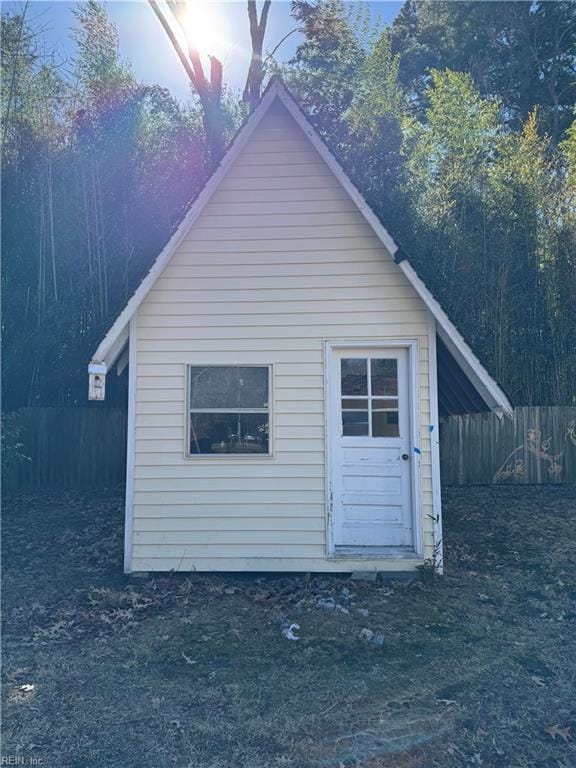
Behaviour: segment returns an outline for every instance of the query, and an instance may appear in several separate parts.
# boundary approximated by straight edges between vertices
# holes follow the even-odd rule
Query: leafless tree
[[[224,148],[222,99],[223,69],[221,61],[214,55],[209,55],[210,69],[209,73],[205,72],[199,49],[189,41],[184,20],[186,15],[187,3],[195,0],[166,0],[165,4],[168,12],[162,8],[157,0],[149,0],[150,5],[162,25],[184,68],[195,91],[200,99],[212,166],[218,163]],[[252,49],[251,58],[242,99],[254,108],[260,98],[265,69],[262,52],[271,0],[265,0],[259,18],[255,0],[248,0],[247,5]],[[183,34],[180,38],[176,31],[178,26]],[[181,41],[186,39],[186,47]]]

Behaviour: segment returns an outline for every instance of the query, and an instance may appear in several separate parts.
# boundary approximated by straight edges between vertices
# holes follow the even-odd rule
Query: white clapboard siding
[[[144,438],[136,434],[136,464],[141,454],[172,454],[184,461],[185,444],[182,430],[169,430],[171,438],[157,434],[147,434]],[[274,443],[274,453],[276,457],[291,453],[301,456],[307,453],[323,455],[324,449],[324,437],[321,432],[316,438],[303,438],[300,434],[297,439],[275,435]],[[228,458],[220,457],[209,459],[195,457],[186,461],[186,463],[197,461],[217,461],[219,466],[228,461],[237,463],[244,462],[249,471],[254,471],[253,467],[258,465],[258,462],[265,461],[270,457],[257,459],[253,457],[235,457]]]
[[[199,484],[207,480],[219,479],[224,483],[238,478],[243,482],[251,480],[246,477],[245,464],[228,464],[224,466],[209,464],[202,462],[189,462],[184,466],[136,466],[136,477],[149,480],[157,477],[163,482],[175,478],[193,482],[195,488],[200,488]],[[262,478],[267,482],[274,480],[282,481],[303,478],[323,478],[322,462],[308,463],[301,459],[293,462],[289,465],[280,465],[276,462],[268,462],[262,469]]]
[[[337,333],[334,327],[346,329],[342,338],[358,339],[360,335],[353,331],[356,327],[373,331],[375,324],[386,330],[386,336],[395,335],[405,328],[405,335],[411,331],[417,335],[422,325],[418,322],[402,324],[398,322],[380,322],[381,313],[357,310],[344,313],[341,302],[341,312],[336,314],[318,312],[267,315],[263,313],[259,315],[245,315],[241,317],[223,312],[219,315],[198,314],[198,310],[194,307],[188,308],[185,318],[177,310],[171,315],[140,315],[139,320],[143,338],[155,338],[147,335],[149,329],[157,329],[159,333],[164,333],[160,329],[169,328],[173,338],[192,337],[191,327],[201,329],[202,338],[208,338],[204,334],[213,333],[215,338],[219,338],[228,333],[233,333],[236,328],[248,329],[258,327],[252,333],[262,338],[268,335],[278,338],[292,337],[296,333],[301,336],[307,335],[309,328],[312,335],[317,334],[329,328],[331,333]],[[244,338],[249,331],[243,331]],[[361,316],[354,317],[355,313]]]
[[[227,504],[234,505],[239,497],[239,492],[234,490],[225,490],[220,482],[216,481],[212,490],[196,491],[192,494],[188,491],[136,491],[135,496],[135,504],[145,503],[150,504],[182,504],[193,500],[195,505],[208,504]],[[315,503],[319,505],[324,505],[324,491],[294,490],[282,490],[277,494],[285,501],[296,505],[302,503]],[[271,490],[261,488],[255,481],[256,487],[246,492],[257,503],[270,505]],[[135,487],[139,487],[138,481]]]
[[[162,469],[177,468],[183,471],[188,476],[195,476],[196,471],[202,472],[202,468],[210,469],[213,465],[217,475],[222,472],[224,467],[228,469],[233,467],[241,469],[245,474],[245,462],[235,457],[229,458],[221,457],[215,465],[210,463],[210,459],[198,459],[182,462],[184,446],[180,443],[179,450],[158,452],[140,450],[137,459],[136,468],[140,466],[148,469],[155,467]],[[279,443],[283,446],[282,463],[278,472],[286,472],[289,465],[323,467],[324,459],[323,452],[315,450],[314,446],[310,446],[308,440],[305,451],[300,444],[300,450],[289,450],[290,446],[289,442]],[[275,440],[275,446],[278,452],[278,445]],[[198,466],[198,471],[192,468]],[[210,476],[209,473],[202,476]]]
[[[221,248],[223,243],[232,241],[236,246],[243,241],[253,247],[254,243],[260,241],[287,241],[282,244],[286,247],[290,245],[290,239],[298,243],[305,239],[309,242],[321,241],[325,238],[337,239],[342,238],[356,238],[364,225],[359,222],[347,222],[346,218],[340,223],[319,225],[315,224],[301,225],[296,223],[292,226],[280,225],[227,228],[217,227],[205,227],[197,226],[191,230],[190,234],[185,242],[198,249],[206,247],[202,243],[211,243]]]
[[[256,478],[248,475],[229,477],[223,468],[222,475],[216,479],[219,488],[227,492],[255,492],[260,493],[272,491],[283,492],[294,492],[295,480],[298,484],[298,492],[313,492],[324,493],[323,477],[310,477],[305,475],[293,477],[295,473],[281,477],[268,477],[264,471]],[[198,474],[182,478],[139,478],[138,487],[143,493],[160,491],[168,494],[184,492],[194,499],[197,495],[214,490],[215,477],[202,478]]]
[[[229,211],[238,212],[241,206],[262,203],[281,203],[302,205],[303,203],[316,204],[334,201],[343,201],[348,206],[353,204],[345,191],[339,188],[327,187],[321,189],[313,188],[303,189],[297,186],[288,187],[283,189],[243,189],[240,200],[237,190],[221,187],[211,197],[210,205],[217,206],[224,204],[231,206]]]
[[[134,544],[134,558],[158,558],[171,559],[175,570],[177,570],[177,564],[182,558],[219,557],[225,560],[231,557],[247,557],[258,558],[267,548],[263,543],[245,544],[237,544],[231,543],[203,544],[181,544],[183,545],[157,543],[153,544]],[[323,544],[307,544],[303,543],[287,544],[270,544],[273,548],[278,558],[293,558],[300,557],[304,559],[323,557]],[[278,538],[282,541],[282,534],[278,533]],[[278,562],[275,570],[278,570]]]
[[[185,277],[193,276],[198,277],[226,277],[241,274],[263,276],[292,274],[302,275],[304,270],[306,274],[319,274],[319,270],[326,270],[326,275],[339,274],[357,273],[363,269],[369,271],[382,268],[382,275],[397,271],[392,261],[382,263],[381,253],[373,243],[364,240],[356,247],[343,245],[341,241],[335,241],[332,249],[321,248],[315,242],[313,251],[286,247],[294,243],[283,243],[281,248],[253,249],[239,259],[238,254],[242,251],[227,247],[217,251],[198,250],[182,245],[167,266],[164,275],[178,274],[181,269]],[[190,262],[189,255],[194,255],[194,266]],[[239,242],[238,249],[243,245]]]
[[[212,241],[196,242],[190,238],[182,243],[172,258],[172,264],[189,264],[190,260],[186,257],[190,254],[199,254],[204,263],[210,258],[210,254],[232,254],[236,256],[237,264],[239,254],[248,254],[249,263],[253,263],[259,258],[259,254],[270,254],[270,263],[274,263],[274,253],[292,253],[301,258],[303,254],[329,252],[331,256],[336,252],[355,250],[377,249],[381,244],[377,237],[370,231],[361,236],[357,234],[353,236],[340,236],[334,230],[329,237],[312,237],[310,232],[301,232],[299,237],[291,239],[283,239],[278,237],[278,233],[267,239],[261,238],[247,239],[223,239],[219,241]]]
[[[226,290],[215,287],[211,290],[194,287],[184,290],[178,288],[164,290],[160,287],[150,293],[150,304],[168,304],[172,306],[176,303],[197,304],[208,304],[212,305],[234,303],[251,305],[260,304],[264,306],[264,311],[270,313],[271,306],[279,302],[283,303],[310,302],[317,306],[319,302],[326,301],[331,304],[340,301],[349,302],[371,300],[382,303],[383,285],[352,286],[325,286],[309,287],[307,281],[304,285],[300,285],[288,299],[287,289],[279,288],[237,287],[235,283]],[[386,302],[388,310],[407,313],[411,311],[418,312],[421,305],[417,304],[418,300],[411,286],[402,287],[392,286]],[[238,312],[243,309],[239,305]]]
[[[366,276],[378,277],[390,285],[406,286],[394,262],[384,267],[378,263],[382,258],[376,253],[373,259],[370,252],[357,252],[362,255],[357,261],[319,261],[287,261],[272,265],[227,263],[221,264],[191,265],[167,266],[158,282],[177,279],[192,279],[197,286],[199,281],[209,278],[211,283],[227,278],[234,277],[246,283],[256,280],[260,281],[272,278],[275,282],[274,287],[277,287],[278,278],[294,278],[301,281],[302,266],[306,265],[307,283],[310,287],[318,277],[324,281],[334,277],[342,281],[358,276],[362,278]]]
[[[295,545],[309,547],[314,546],[321,549],[324,541],[324,531],[302,531],[293,529],[280,531],[219,529],[208,531],[134,531],[134,542],[136,546],[159,545],[190,546],[197,550],[201,547],[205,547],[209,550],[211,546],[254,547],[259,545],[268,546],[274,546],[281,536],[283,545]]]
[[[179,526],[184,524],[183,519],[191,521],[209,519],[219,520],[224,519],[237,518],[240,522],[233,525],[240,525],[243,519],[261,518],[260,529],[268,528],[273,531],[275,524],[283,525],[295,518],[317,519],[325,522],[325,518],[322,512],[318,513],[318,507],[314,504],[302,504],[294,505],[290,502],[278,501],[275,505],[278,514],[271,517],[268,504],[253,504],[245,505],[239,504],[229,505],[207,503],[200,508],[189,501],[185,504],[177,504],[173,503],[168,507],[163,504],[140,504],[138,508],[138,516],[134,520],[149,518],[157,520],[173,521],[169,524],[179,531]],[[301,530],[303,523],[299,522],[295,525]]]
[[[327,184],[331,182],[330,172],[318,157],[318,163],[307,162],[307,158],[303,158],[301,162],[297,162],[268,165],[255,165],[249,166],[236,164],[228,178],[228,183],[239,182],[248,182],[255,186],[259,181],[269,179],[276,183],[280,180],[284,181],[292,178],[305,183],[308,178],[313,179],[316,184]]]
[[[327,560],[326,538],[324,344],[325,340],[417,340],[421,485],[419,494],[425,557],[431,557],[433,545],[428,368],[428,315],[423,303],[339,182],[286,110],[272,108],[261,122],[138,310],[136,349],[137,366],[132,553],[132,570],[288,570],[327,571],[350,570],[413,570],[419,559]],[[186,456],[186,366],[190,364],[260,364],[273,366],[271,456]]]
[[[225,203],[221,200],[214,200],[204,208],[207,215],[221,217],[225,221],[225,225],[230,226],[231,220],[237,220],[241,217],[259,217],[263,215],[278,214],[288,217],[295,215],[303,215],[312,216],[318,214],[327,214],[331,215],[355,212],[354,206],[350,199],[343,196],[336,198],[320,199],[316,197],[306,200],[299,199],[278,201],[270,198],[275,196],[268,194],[264,200],[254,201],[246,201],[233,203],[229,202]]]
[[[304,532],[319,532],[323,535],[325,528],[325,520],[321,517],[308,514],[295,517],[248,516],[250,512],[246,512],[241,516],[222,516],[196,517],[188,508],[188,515],[181,517],[140,517],[134,519],[134,532],[160,533],[173,532],[208,532],[217,537],[222,533],[229,533],[243,532],[243,540],[250,540],[247,534],[254,532],[260,532],[276,533],[280,531],[288,533],[293,531]],[[145,543],[142,539],[139,543]]]
[[[368,269],[364,274],[322,275],[308,275],[306,279],[306,289],[316,289],[329,290],[373,287],[394,289],[394,300],[398,308],[405,298],[417,301],[417,294],[411,286],[407,286],[400,273],[380,273],[375,265],[373,270]],[[191,280],[194,288],[194,293],[203,292],[221,292],[224,275],[217,275],[211,278],[196,276],[189,271],[179,268],[178,272],[185,273],[172,277],[166,275],[157,281],[156,288],[161,298],[163,292],[173,292],[175,301],[180,294],[184,294],[184,301],[189,299],[188,292],[182,291],[182,280]],[[278,275],[260,276],[243,274],[235,276],[235,287],[247,293],[248,297],[254,300],[269,299],[278,289]],[[299,291],[303,288],[301,275],[282,275],[282,291],[291,288]],[[257,292],[264,292],[264,296],[259,296]],[[409,302],[406,308],[410,308]]]

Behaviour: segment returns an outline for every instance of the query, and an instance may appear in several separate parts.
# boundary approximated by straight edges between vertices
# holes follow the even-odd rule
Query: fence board
[[[500,418],[494,413],[451,416],[441,424],[440,439],[440,449],[442,482],[447,485],[530,484],[565,483],[576,483],[576,406],[531,406],[515,408],[512,418]]]
[[[5,491],[23,491],[110,488],[125,481],[127,415],[124,409],[92,407],[66,408],[25,408],[17,412],[14,423],[22,429],[19,440],[23,445],[22,452],[29,460],[14,462],[4,470],[2,481]]]
[[[571,406],[517,407],[512,418],[498,418],[494,413],[453,416],[441,424],[440,447],[442,482],[448,485],[527,484],[544,483],[576,483],[576,407]],[[17,412],[17,422],[22,428],[23,453],[31,460],[11,465],[3,473],[3,488],[8,491],[60,490],[108,488],[124,482],[126,451],[126,410],[98,407],[64,408],[26,408]]]

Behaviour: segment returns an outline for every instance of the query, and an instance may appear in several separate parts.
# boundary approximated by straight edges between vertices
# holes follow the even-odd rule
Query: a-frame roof
[[[128,341],[130,321],[169,261],[265,115],[276,100],[282,103],[349,195],[384,246],[391,255],[416,291],[435,319],[437,332],[450,352],[489,407],[510,414],[512,406],[504,392],[486,370],[447,315],[406,258],[400,256],[398,246],[313,127],[281,79],[275,77],[271,81],[258,105],[251,113],[213,173],[147,274],[94,353],[91,363],[93,370],[104,372],[113,365]]]

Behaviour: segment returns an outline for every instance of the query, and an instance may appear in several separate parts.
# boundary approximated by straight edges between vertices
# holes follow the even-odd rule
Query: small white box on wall
[[[106,366],[105,364],[99,364],[91,363],[89,366],[89,388],[88,399],[92,400],[105,401]]]

